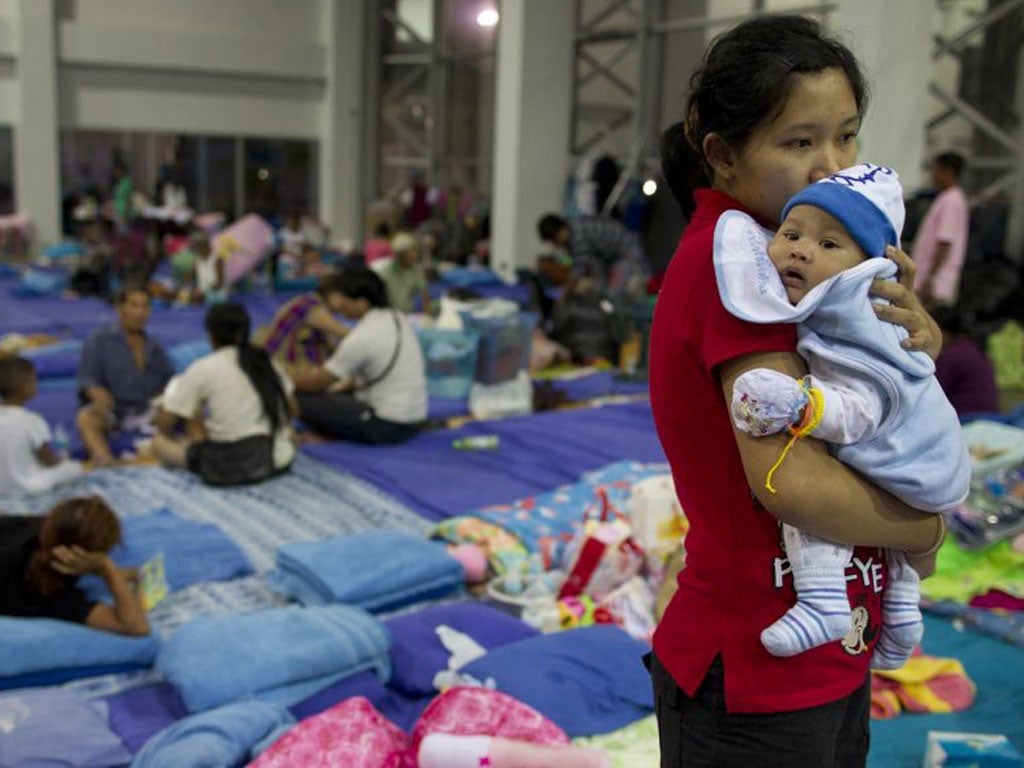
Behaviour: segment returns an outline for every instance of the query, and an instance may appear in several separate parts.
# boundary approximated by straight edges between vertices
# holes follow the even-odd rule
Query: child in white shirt
[[[49,425],[40,415],[23,407],[37,395],[38,383],[35,368],[29,360],[19,357],[0,358],[0,434],[4,435],[0,443],[0,494],[47,491],[57,485],[71,480],[83,473],[81,462],[63,460],[55,454],[50,445],[52,435]]]

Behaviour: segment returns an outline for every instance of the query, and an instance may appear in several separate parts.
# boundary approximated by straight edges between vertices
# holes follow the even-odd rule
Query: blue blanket
[[[53,344],[24,351],[21,355],[33,362],[39,380],[71,377],[76,374],[83,343],[79,340],[68,340]]]
[[[54,670],[64,670],[74,676],[73,670],[85,671],[99,667],[130,667],[139,668],[149,666],[156,656],[158,644],[153,637],[134,638],[92,629],[83,625],[49,619],[31,619],[0,617],[0,636],[3,650],[0,654],[0,679]]]
[[[871,725],[871,748],[868,764],[871,768],[917,768],[921,765],[928,732],[932,730],[1005,734],[1018,750],[1024,753],[1024,687],[1019,682],[1024,679],[1024,649],[1016,648],[969,630],[959,630],[947,620],[924,614],[925,632],[922,646],[925,653],[935,656],[956,658],[962,662],[968,675],[977,685],[977,694],[973,707],[963,712],[944,714],[907,714],[890,720],[873,721]]]
[[[499,647],[464,667],[462,671],[482,681],[493,677],[498,689],[533,707],[561,727],[572,738],[611,732],[652,714],[654,707],[650,677],[641,660],[650,649],[648,645],[629,637],[622,629],[612,625],[596,625],[548,635],[543,635]]]
[[[254,572],[252,565],[242,550],[216,525],[184,520],[165,508],[147,515],[125,518],[122,522],[122,543],[113,549],[110,556],[119,565],[126,567],[139,567],[159,553],[163,553],[168,586],[172,592],[200,582],[223,581],[246,576]],[[89,596],[96,600],[109,599],[109,594],[104,583],[96,576],[79,581]]]
[[[280,689],[322,683],[322,687],[345,675],[373,668],[385,680],[390,673],[387,653],[388,639],[386,631],[374,618],[360,609],[346,605],[311,608],[287,607],[240,615],[205,617],[191,621],[165,642],[157,658],[156,668],[178,691],[190,713],[203,711],[250,696],[274,696]],[[315,689],[301,691],[290,704],[311,695]]]
[[[272,743],[294,724],[294,718],[282,707],[260,702],[249,701],[232,704],[181,720],[157,735],[145,745],[132,762],[132,768],[231,768],[242,765]]]
[[[471,423],[459,429],[422,433],[406,444],[394,446],[368,446],[342,442],[306,446],[301,450],[337,468],[351,472],[388,492],[421,515],[435,521],[472,510],[534,495],[577,480],[585,472],[625,459],[644,462],[665,462],[647,401],[619,405],[544,413],[494,422]],[[451,445],[454,439],[474,435],[497,435],[502,443],[497,450],[473,452],[455,450]]]
[[[392,638],[390,653],[392,668],[392,677],[389,687],[413,697],[437,694],[433,682],[436,673],[448,668],[448,663],[451,653],[442,644],[435,629],[443,625],[467,635],[484,648],[488,650],[538,635],[537,630],[511,615],[484,603],[468,601],[433,606],[392,618],[384,622]]]
[[[444,596],[461,589],[465,578],[462,566],[448,554],[444,545],[421,537],[397,531],[379,530],[322,541],[285,544],[278,550],[277,561],[279,570],[273,574],[272,584],[288,595],[307,605],[345,603],[373,611],[394,610],[413,603]]]
[[[132,757],[119,739],[107,726],[107,704],[101,701],[90,701],[82,694],[61,689],[42,689],[12,692],[0,696],[0,766],[75,766],[79,768],[104,768],[127,763]]]

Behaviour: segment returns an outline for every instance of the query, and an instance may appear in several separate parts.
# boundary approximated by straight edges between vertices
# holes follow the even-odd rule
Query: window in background
[[[268,218],[283,217],[293,214],[316,214],[318,207],[317,143],[312,141],[294,140],[244,139],[244,207],[246,212],[255,212]]]

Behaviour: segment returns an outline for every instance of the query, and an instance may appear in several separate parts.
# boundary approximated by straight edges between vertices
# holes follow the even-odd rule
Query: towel
[[[80,624],[48,619],[0,617],[0,635],[3,651],[0,655],[0,680],[56,670],[63,672],[63,679],[76,678],[75,669],[82,672],[99,667],[140,668],[149,666],[157,654],[158,642],[152,637],[130,637],[92,629]]]
[[[405,532],[378,530],[323,541],[290,543],[280,547],[277,556],[278,571],[271,575],[270,584],[285,594],[307,605],[346,603],[374,612],[395,609],[417,602],[448,595],[462,588],[465,578],[462,566],[448,554],[444,545]]]
[[[165,507],[147,515],[126,517],[122,521],[122,543],[112,550],[111,556],[115,563],[124,567],[139,567],[162,551],[165,569],[169,590],[176,591],[195,583],[230,580],[253,574],[253,566],[242,550],[217,525],[184,520]],[[80,578],[80,585],[93,600],[109,600],[110,596],[103,581],[95,577]]]
[[[132,762],[132,768],[232,768],[243,764],[279,738],[294,722],[294,718],[282,707],[261,702],[249,701],[236,703],[183,719],[158,734],[145,745]]]
[[[976,691],[976,686],[966,673],[959,660],[917,655],[909,659],[902,669],[887,671],[873,671],[872,678],[871,713],[874,719],[886,719],[898,716],[901,712],[918,713],[948,713],[966,710],[973,704]]]
[[[936,380],[934,364],[923,352],[908,352],[899,345],[908,335],[903,328],[878,319],[868,292],[873,280],[894,278],[897,266],[888,259],[872,258],[829,279],[810,290],[796,306],[790,304],[785,288],[767,253],[770,234],[745,213],[730,210],[719,219],[715,229],[714,260],[719,291],[724,305],[733,315],[753,323],[798,323],[798,351],[807,362],[810,373],[824,381],[852,376],[873,383],[884,395],[888,406],[877,430],[870,437],[849,445],[834,446],[835,456],[908,504],[934,513],[959,507],[968,494],[971,465],[957,415]]]
[[[314,608],[285,607],[239,615],[210,616],[199,618],[187,624],[165,642],[157,658],[156,667],[178,691],[189,712],[199,712],[250,696],[272,699],[286,705],[296,702],[344,676],[372,668],[386,681],[390,673],[387,651],[388,639],[386,630],[372,617],[360,609],[349,606],[329,606]]]

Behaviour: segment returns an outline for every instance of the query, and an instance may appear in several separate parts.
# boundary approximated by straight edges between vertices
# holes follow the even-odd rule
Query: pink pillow
[[[294,727],[251,764],[249,768],[294,768],[298,766],[330,765],[351,768],[379,768],[390,765],[400,765],[408,751],[408,736],[376,710],[365,697],[354,697],[300,723]]]

